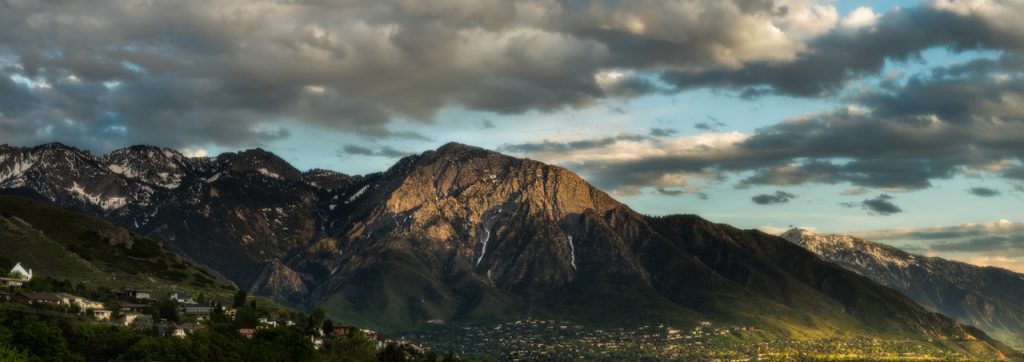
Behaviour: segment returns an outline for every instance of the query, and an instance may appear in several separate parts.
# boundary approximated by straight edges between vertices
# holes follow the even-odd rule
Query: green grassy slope
[[[153,240],[133,233],[102,220],[78,213],[58,208],[44,202],[11,196],[0,196],[0,267],[7,268],[19,261],[27,268],[31,268],[36,277],[50,277],[84,283],[88,285],[115,288],[126,286],[153,290],[155,297],[161,297],[172,291],[183,291],[195,295],[202,293],[211,298],[227,300],[236,292],[236,288],[222,282],[206,271],[182,259]],[[275,305],[270,300],[259,298],[261,305]]]

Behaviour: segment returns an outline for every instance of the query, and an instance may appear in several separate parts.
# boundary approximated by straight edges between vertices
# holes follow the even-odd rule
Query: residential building
[[[147,290],[140,289],[128,287],[122,287],[116,292],[119,296],[127,298],[131,298],[139,300],[146,300],[151,299],[151,292]]]
[[[173,300],[181,304],[196,304],[196,301],[191,298],[187,293],[179,292],[176,292],[169,294],[168,299]]]
[[[90,311],[92,314],[94,319],[104,321],[108,321],[111,319],[112,315],[112,311],[105,309],[94,309]]]
[[[212,307],[205,304],[192,303],[190,304],[183,304],[181,307],[182,316],[185,318],[194,318],[197,320],[207,320],[212,312]]]
[[[21,302],[29,304],[46,303],[48,304],[59,305],[63,303],[62,297],[55,293],[45,292],[21,292],[16,295],[15,299]]]
[[[0,287],[21,287],[26,282],[30,281],[33,275],[31,269],[27,269],[22,266],[21,263],[17,263],[10,271],[7,276],[0,277]]]

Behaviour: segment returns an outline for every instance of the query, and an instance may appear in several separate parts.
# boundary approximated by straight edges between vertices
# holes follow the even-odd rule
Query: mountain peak
[[[799,243],[805,241],[810,238],[817,236],[817,234],[809,230],[801,228],[795,227],[786,231],[779,235],[781,237],[785,239],[795,243]]]
[[[439,158],[446,159],[461,159],[475,157],[497,156],[510,157],[484,148],[455,142],[450,142],[443,145],[434,151],[427,153],[432,153]]]
[[[300,171],[295,168],[289,163],[277,155],[261,148],[256,148],[233,153],[223,153],[216,158],[228,169],[235,172],[240,172],[255,171],[272,178],[277,178],[297,181],[302,179],[302,175]]]

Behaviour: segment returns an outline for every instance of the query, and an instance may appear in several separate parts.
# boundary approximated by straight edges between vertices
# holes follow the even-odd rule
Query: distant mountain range
[[[297,306],[323,306],[334,319],[386,331],[414,330],[437,318],[449,322],[499,321],[525,317],[564,318],[592,325],[654,322],[689,323],[704,320],[757,327],[781,335],[797,337],[863,336],[943,340],[988,357],[1014,353],[982,332],[925,309],[898,292],[819,258],[814,254],[777,236],[712,223],[693,215],[650,217],[637,213],[563,168],[454,143],[418,155],[406,157],[385,172],[356,177],[323,170],[301,172],[268,151],[253,150],[207,158],[188,158],[173,150],[137,146],[98,156],[56,143],[29,148],[0,146],[0,187],[7,193],[32,197],[98,216],[162,242],[187,258],[217,271],[241,287]]]
[[[982,267],[935,257],[927,257],[908,253],[891,246],[873,242],[846,235],[820,235],[803,229],[790,229],[781,236],[843,267],[856,272],[884,285],[897,289],[928,309],[942,313],[966,324],[975,326],[1003,341],[1018,346],[1024,346],[1024,275],[994,267]]]

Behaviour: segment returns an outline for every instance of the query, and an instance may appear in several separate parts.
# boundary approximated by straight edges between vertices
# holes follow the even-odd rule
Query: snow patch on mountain
[[[119,209],[127,204],[125,197],[105,197],[101,195],[95,195],[88,192],[76,182],[74,182],[71,188],[65,189],[77,198],[88,203],[99,207],[105,210]]]
[[[487,244],[489,240],[490,236],[490,232],[489,229],[485,228],[484,227],[485,235],[482,241],[482,247],[480,255],[477,261],[476,262],[476,267],[477,265],[478,267],[487,251]]]

